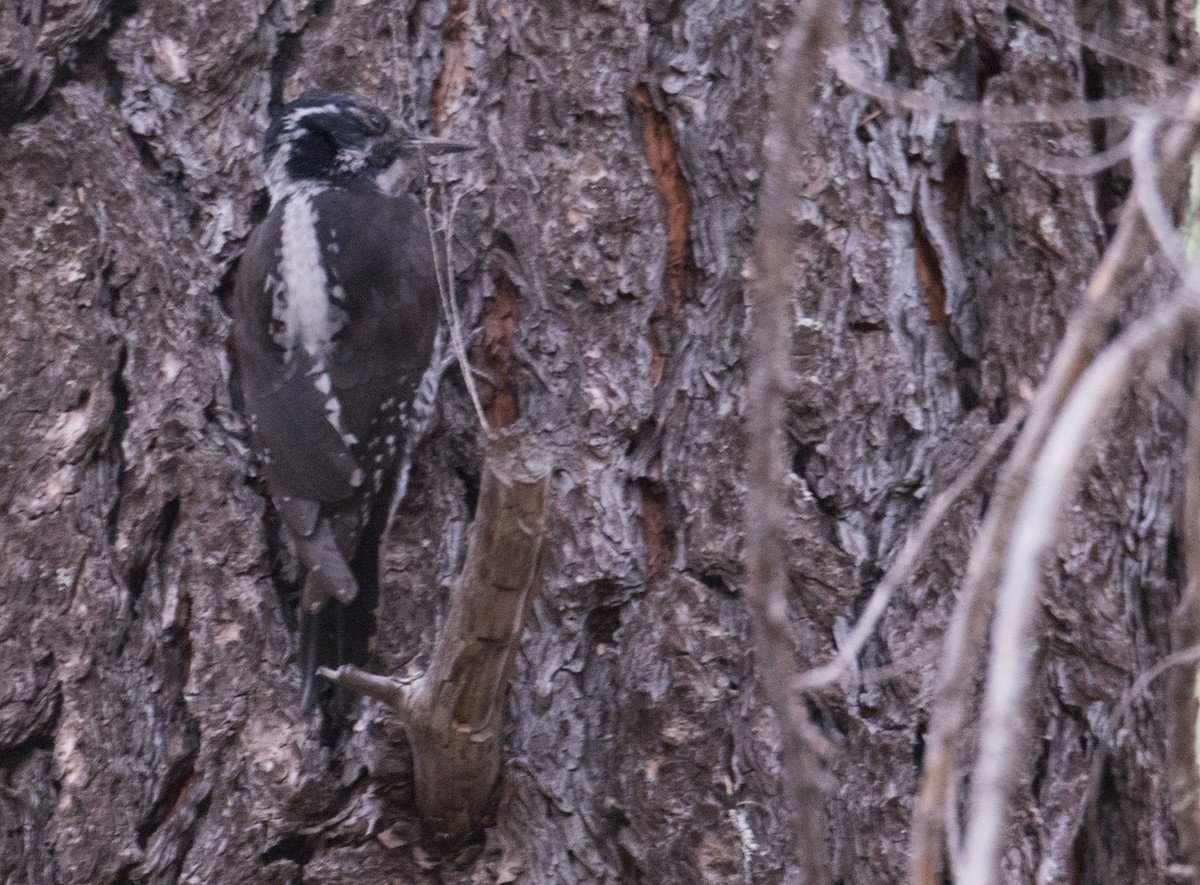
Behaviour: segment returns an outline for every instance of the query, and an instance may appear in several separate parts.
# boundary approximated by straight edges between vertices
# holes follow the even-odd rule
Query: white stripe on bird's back
[[[332,345],[332,338],[344,321],[345,313],[333,303],[329,277],[323,264],[317,233],[316,197],[322,192],[320,188],[305,187],[290,196],[284,205],[281,227],[281,270],[285,296],[273,299],[274,317],[283,328],[279,342],[285,349],[285,360],[290,360],[295,347],[300,346],[313,359],[313,367],[309,374],[315,389],[324,399],[325,417],[348,446],[357,443],[357,438],[343,429],[341,418],[341,405],[333,391],[332,380],[326,367],[325,358]]]
[[[287,298],[275,301],[276,307],[282,307],[282,315],[274,317],[283,324],[285,346],[289,358],[292,349],[299,344],[313,359],[323,359],[336,329],[332,321],[328,275],[322,262],[317,231],[317,214],[314,203],[321,190],[316,188],[301,188],[284,203],[280,237],[282,255],[281,270]]]

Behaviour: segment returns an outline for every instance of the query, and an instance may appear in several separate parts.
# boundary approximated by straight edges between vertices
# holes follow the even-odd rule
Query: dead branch
[[[490,803],[499,776],[507,690],[526,615],[541,582],[541,549],[546,527],[546,510],[552,465],[546,455],[536,452],[523,433],[505,433],[492,437],[485,458],[475,521],[471,526],[463,571],[451,594],[448,613],[425,673],[406,680],[368,674],[351,667],[320,671],[327,678],[382,701],[397,711],[412,745],[417,808],[431,837],[444,844],[456,844],[477,828]]]
[[[1017,774],[1016,755],[1022,739],[1027,693],[1037,641],[1035,634],[1039,608],[1042,559],[1056,537],[1065,504],[1073,492],[1085,443],[1117,406],[1135,364],[1153,353],[1161,356],[1200,313],[1194,302],[1181,298],[1164,305],[1126,331],[1095,360],[1075,386],[1037,458],[1008,545],[1003,578],[997,593],[996,614],[991,634],[990,661],[983,708],[979,754],[972,779],[970,810],[965,837],[961,881],[984,884],[997,881],[1003,833],[1008,829],[1007,806]]]
[[[915,885],[937,885],[941,880],[945,803],[952,801],[949,792],[972,679],[984,647],[987,622],[1003,556],[1018,509],[1028,487],[1030,470],[1062,405],[1105,340],[1109,326],[1155,242],[1135,201],[1124,206],[1118,228],[1087,288],[1083,304],[1072,317],[1063,341],[1032,401],[1030,415],[996,483],[993,498],[968,562],[966,577],[947,630],[926,746],[921,786],[914,809],[910,848],[910,881]],[[1165,138],[1159,168],[1159,191],[1176,204],[1185,190],[1190,170],[1188,161],[1200,142],[1200,89],[1188,96],[1185,119],[1172,126]]]
[[[791,690],[795,674],[787,601],[785,493],[788,473],[783,434],[792,370],[790,362],[792,317],[792,233],[793,177],[808,138],[812,104],[825,64],[824,47],[832,43],[837,26],[835,5],[809,0],[798,10],[797,19],[781,47],[773,82],[773,114],[764,143],[765,171],[759,199],[760,216],[755,245],[760,280],[750,287],[747,405],[746,596],[761,687],[779,722],[784,790],[795,821],[795,845],[802,883],[827,883],[831,876],[820,761],[807,733],[807,717],[799,698]]]

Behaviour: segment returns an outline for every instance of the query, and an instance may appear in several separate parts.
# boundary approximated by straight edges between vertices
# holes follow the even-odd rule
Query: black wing
[[[370,474],[388,459],[387,436],[403,439],[403,426],[397,421],[393,430],[382,432],[408,403],[429,363],[438,324],[439,298],[428,229],[423,211],[411,196],[391,197],[374,191],[330,190],[316,199],[319,238],[325,247],[331,289],[340,294],[348,320],[334,337],[335,345],[329,367],[335,392],[341,400],[343,426],[360,441],[351,448]],[[385,451],[367,451],[370,441],[379,441]]]

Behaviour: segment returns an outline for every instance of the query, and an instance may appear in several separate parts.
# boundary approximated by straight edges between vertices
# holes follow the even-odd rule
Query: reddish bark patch
[[[472,362],[481,368],[491,379],[490,383],[485,381],[481,387],[485,415],[493,428],[505,427],[513,424],[520,414],[516,388],[512,378],[512,344],[518,320],[518,293],[515,285],[501,270],[494,274],[495,297],[485,305],[482,317],[483,336],[472,355]]]
[[[224,348],[226,355],[230,362],[232,373],[236,376],[238,372],[239,363],[235,339],[231,331],[226,337],[224,343]]]
[[[642,502],[641,518],[646,554],[647,583],[652,584],[668,574],[673,556],[675,537],[674,527],[671,523],[666,489],[661,483],[654,480],[644,479],[639,482]]]
[[[662,301],[655,308],[651,315],[649,326],[649,337],[651,349],[651,359],[650,372],[652,384],[656,387],[662,379],[665,367],[667,346],[660,331],[660,327],[664,321],[666,312]]]
[[[917,277],[922,296],[928,310],[931,324],[941,326],[947,325],[946,294],[944,281],[936,252],[918,224],[914,223],[914,236]]]
[[[634,92],[634,105],[642,121],[643,145],[651,176],[662,210],[667,243],[664,283],[667,300],[656,308],[650,319],[651,375],[654,385],[661,380],[666,359],[667,348],[661,324],[677,319],[684,305],[694,262],[689,235],[692,210],[690,195],[680,163],[669,120],[666,115],[655,108],[647,84],[640,84]]]
[[[433,86],[431,98],[431,111],[434,133],[439,132],[450,107],[462,92],[469,78],[465,62],[465,21],[470,8],[470,0],[454,0],[451,4],[443,30],[444,41],[442,66]]]

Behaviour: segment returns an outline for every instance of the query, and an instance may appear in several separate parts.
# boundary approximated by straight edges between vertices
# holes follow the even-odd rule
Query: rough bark
[[[88,2],[0,8],[0,563],[0,881],[17,883],[788,882],[790,821],[780,801],[777,731],[758,691],[742,595],[746,263],[751,253],[771,66],[793,4],[763,0],[321,3]],[[399,722],[372,704],[344,744],[330,749],[298,707],[294,583],[245,445],[221,305],[241,243],[265,206],[256,157],[269,106],[311,88],[341,88],[380,101],[408,123],[480,143],[449,172],[469,197],[457,219],[458,255],[489,420],[534,432],[556,455],[543,586],[516,662],[497,805],[480,842],[449,858],[421,846],[410,756]],[[796,385],[790,408],[789,605],[797,668],[825,662],[923,511],[1041,376],[1111,234],[1128,182],[1123,169],[1077,179],[1032,169],[1030,153],[1082,154],[1116,142],[1122,124],[941,125],[922,114],[888,113],[824,73],[793,217]],[[1106,762],[1093,826],[1083,810],[1090,757],[1125,689],[1169,650],[1182,579],[1177,545],[1185,431],[1170,377],[1140,380],[1084,477],[1047,578],[1027,759],[1004,852],[1010,882],[1168,883],[1185,860],[1172,803],[1165,679],[1135,700]],[[855,3],[842,8],[852,53],[873,75],[935,94],[1005,103],[1154,93],[1151,76],[1061,36],[1080,27],[1190,75],[1198,60],[1190,8],[1163,1],[1057,4],[1042,24],[982,0]],[[899,589],[860,665],[903,664],[893,679],[820,694],[808,711],[833,748],[826,815],[835,881],[901,881],[941,638],[992,477],[956,506],[913,580]],[[386,550],[379,669],[397,673],[426,664],[478,494],[482,440],[454,369],[443,379],[441,420],[422,450]],[[1170,273],[1150,263],[1126,313],[1142,314],[1168,290]]]

